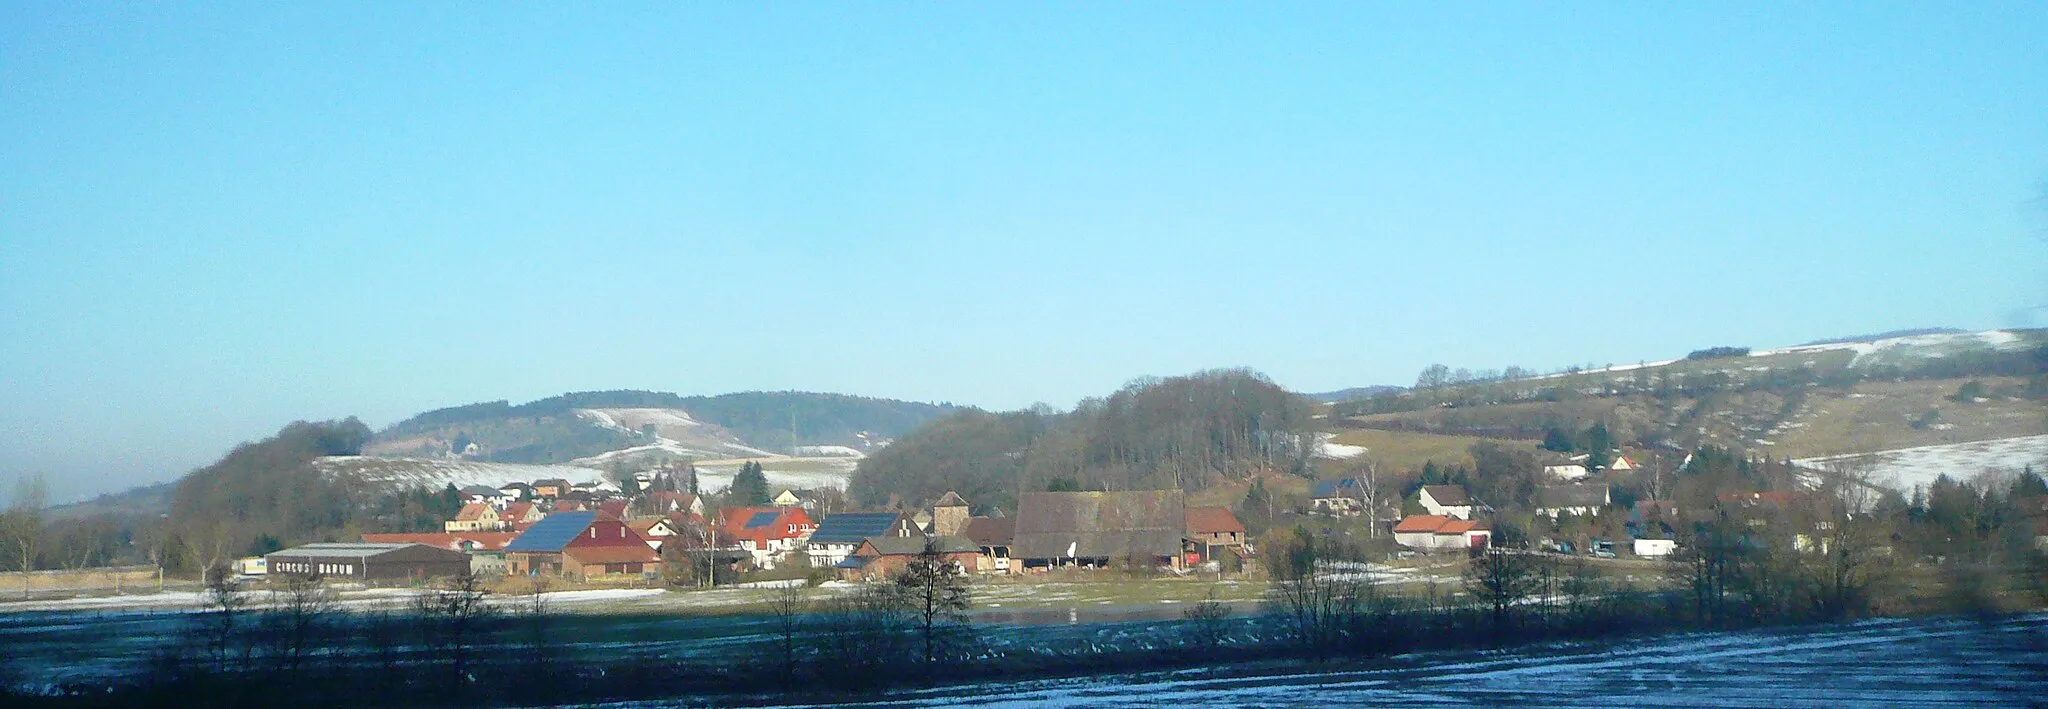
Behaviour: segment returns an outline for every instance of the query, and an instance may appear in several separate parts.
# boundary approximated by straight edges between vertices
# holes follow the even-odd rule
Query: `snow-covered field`
[[[1968,480],[1987,471],[2018,472],[2031,465],[2036,472],[2048,471],[2048,434],[1963,443],[1925,446],[1863,454],[1796,459],[1793,464],[1806,468],[1823,469],[1839,461],[1865,459],[1872,461],[1874,481],[1905,491],[1932,483],[1939,476],[1946,475],[1955,480]]]
[[[1929,334],[1888,338],[1867,342],[1851,342],[1801,346],[1755,351],[1750,355],[1756,357],[1800,353],[1846,350],[1854,352],[1850,367],[1867,367],[1882,364],[1899,364],[1972,350],[1989,349],[2019,349],[2029,344],[2018,334],[2001,329],[1977,332]]]
[[[794,458],[783,456],[773,456],[756,459],[735,459],[697,462],[700,489],[709,494],[729,487],[742,465],[749,460],[760,463],[770,488],[811,489],[825,487],[845,488],[861,458],[834,457]]]
[[[396,487],[424,486],[435,489],[451,483],[459,487],[470,485],[486,485],[494,487],[513,481],[529,482],[540,479],[559,478],[575,483],[601,481],[604,473],[594,468],[563,465],[531,465],[445,459],[410,458],[388,458],[361,456],[331,456],[315,460],[312,465],[327,475],[350,473],[371,484],[386,484]]]

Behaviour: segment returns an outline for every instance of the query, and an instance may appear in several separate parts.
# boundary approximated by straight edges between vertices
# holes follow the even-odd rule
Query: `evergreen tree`
[[[1263,479],[1255,478],[1240,506],[1240,516],[1249,530],[1263,531],[1271,522],[1271,496],[1263,484]]]
[[[1541,445],[1542,449],[1560,453],[1571,453],[1576,447],[1576,443],[1570,433],[1558,427],[1553,426],[1546,432],[1544,441]]]
[[[750,461],[743,464],[742,468],[735,477],[730,491],[732,502],[742,505],[766,505],[772,500],[763,468],[759,463]]]

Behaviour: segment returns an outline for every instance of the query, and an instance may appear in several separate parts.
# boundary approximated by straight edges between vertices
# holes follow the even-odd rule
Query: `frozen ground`
[[[1956,480],[1968,480],[1988,470],[2018,472],[2031,465],[2036,472],[2048,471],[2048,434],[1974,442],[1916,447],[1865,454],[1798,459],[1793,461],[1798,466],[1818,469],[1841,460],[1868,459],[1874,463],[1873,478],[1881,484],[1891,485],[1902,491],[1929,484],[1942,474]]]
[[[1353,670],[1336,661],[1314,671],[1238,676],[1207,670],[950,687],[901,693],[858,705],[905,707],[975,706],[996,707],[1071,706],[1161,707],[1378,706],[1673,706],[1688,707],[2035,706],[2048,697],[2048,616],[2039,615],[1989,622],[1954,619],[1886,620],[1799,630],[1683,635],[1601,647],[1552,646],[1483,653],[1410,654]],[[612,707],[657,706],[649,702]]]

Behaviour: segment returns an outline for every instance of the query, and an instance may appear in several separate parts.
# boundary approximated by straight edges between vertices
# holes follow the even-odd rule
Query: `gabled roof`
[[[673,525],[668,519],[660,517],[626,520],[627,527],[644,537],[651,535],[657,527],[672,533],[675,531]]]
[[[650,547],[643,545],[623,545],[580,547],[569,547],[562,550],[563,555],[585,564],[608,563],[650,563],[657,562],[661,559]]]
[[[1190,534],[1244,533],[1246,529],[1238,518],[1227,507],[1193,507],[1185,509],[1185,529]]]
[[[1115,492],[1061,492],[1025,493],[1020,497],[1012,556],[1026,559],[1150,557],[1179,555],[1186,522],[1183,493],[1179,490]]]
[[[882,555],[915,555],[923,552],[928,541],[941,553],[979,553],[980,546],[965,537],[948,535],[925,538],[877,537],[866,540],[863,544],[861,550],[871,549]]]
[[[1491,529],[1487,523],[1481,520],[1469,520],[1449,519],[1441,526],[1436,529],[1435,533],[1441,535],[1456,535],[1463,534],[1473,531],[1487,531]]]
[[[311,557],[351,559],[365,559],[399,550],[423,545],[408,543],[314,543],[272,552],[264,556]]]
[[[1015,535],[1016,522],[1015,518],[994,517],[974,517],[969,519],[960,535],[968,538],[981,546],[1007,546],[1012,543]]]
[[[1396,533],[1422,533],[1433,532],[1440,528],[1452,518],[1435,515],[1410,515],[1399,522],[1392,531]]]
[[[509,551],[559,552],[595,521],[596,513],[587,511],[556,512],[544,518],[522,533],[504,548]]]
[[[1420,490],[1428,493],[1431,499],[1439,505],[1446,506],[1468,506],[1472,504],[1469,496],[1463,486],[1453,485],[1425,485]]]
[[[469,495],[498,496],[504,493],[498,488],[482,485],[470,485],[459,490],[460,494]]]
[[[466,541],[479,550],[494,551],[502,550],[518,534],[510,532],[463,532],[459,533],[414,533],[362,534],[361,539],[367,543],[411,543],[463,551]]]
[[[486,503],[466,503],[456,517],[455,521],[477,521],[483,519],[487,513],[495,515],[495,510]]]
[[[964,507],[969,505],[957,492],[949,491],[936,502],[932,504],[935,507]]]
[[[1609,487],[1605,484],[1572,484],[1570,485],[1547,485],[1538,487],[1536,508],[1603,507],[1609,502]]]
[[[1317,499],[1342,498],[1363,498],[1363,493],[1356,479],[1348,479],[1322,480],[1318,481],[1311,498]]]
[[[825,518],[811,536],[809,542],[819,544],[858,544],[866,538],[888,535],[893,529],[896,522],[903,515],[893,512],[875,512],[871,513],[838,513]]]

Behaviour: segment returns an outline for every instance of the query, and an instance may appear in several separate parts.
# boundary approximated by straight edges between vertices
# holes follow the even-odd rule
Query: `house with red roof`
[[[721,508],[715,525],[722,547],[742,549],[749,553],[758,567],[769,568],[793,551],[802,548],[817,525],[802,507],[751,506]]]
[[[1399,522],[1393,529],[1396,543],[1414,549],[1431,551],[1450,550],[1483,549],[1490,545],[1491,539],[1490,525],[1485,520],[1464,520],[1441,515],[1410,515]]]

